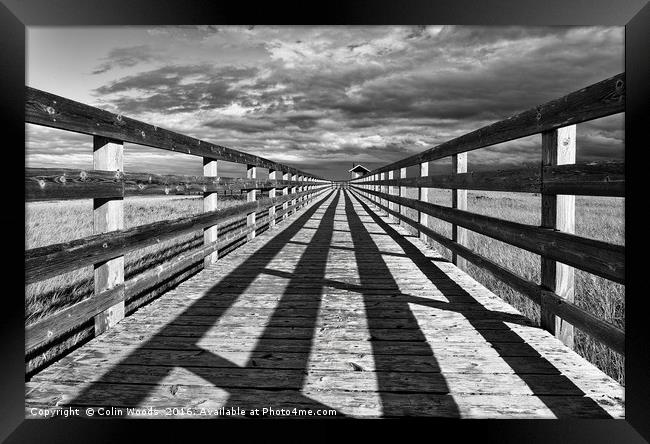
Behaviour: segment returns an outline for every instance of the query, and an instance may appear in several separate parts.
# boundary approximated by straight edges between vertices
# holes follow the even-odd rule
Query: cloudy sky
[[[331,27],[205,26],[201,27],[29,27],[27,31],[27,85],[215,143],[252,153],[327,177],[346,178],[353,162],[376,168],[624,71],[624,27],[483,27],[453,26],[407,27]],[[91,168],[92,164],[91,137],[26,124],[26,166]],[[578,125],[578,162],[623,158],[624,118],[620,115]],[[164,173],[201,174],[201,158],[126,144],[125,170]],[[539,161],[540,136],[535,136],[469,153],[469,170],[512,167]],[[244,167],[224,164],[221,174],[234,176],[242,173]],[[431,171],[445,171],[449,164],[435,162]]]

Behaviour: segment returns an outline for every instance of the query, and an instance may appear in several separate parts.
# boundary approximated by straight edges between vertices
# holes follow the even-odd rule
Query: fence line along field
[[[93,228],[92,214],[93,208],[92,199],[26,202],[25,213],[26,217],[25,226],[26,230],[25,249],[35,248],[69,241],[91,235]],[[30,325],[52,313],[74,304],[92,295],[93,289],[93,266],[87,266],[55,277],[27,285],[25,296],[25,325]],[[159,221],[199,214],[203,211],[203,200],[201,196],[182,196],[140,197],[125,197],[125,228],[133,227]],[[127,254],[125,258],[125,274],[127,278],[142,272],[172,258],[177,255],[202,245],[203,241],[202,229],[196,232],[177,237]],[[35,369],[82,340],[90,337],[91,328],[87,327],[72,334],[60,343],[39,352],[32,356],[28,356],[28,368]],[[242,202],[243,196],[219,196],[218,209],[227,208]],[[127,310],[132,312],[146,300],[132,302]],[[156,292],[148,295],[146,299],[151,299],[170,287],[168,284]]]
[[[624,246],[624,198],[576,196],[576,234]],[[625,329],[625,286],[576,269],[575,304],[620,328]],[[476,191],[469,191],[468,196],[468,211],[526,224],[540,225],[540,196],[534,194]],[[474,251],[490,259],[533,282],[540,282],[540,259],[538,255],[468,230],[468,246]],[[575,350],[621,384],[625,384],[624,357],[580,331],[576,329]],[[471,276],[511,304],[528,317],[539,323],[539,306],[481,268],[468,262],[467,271]],[[432,188],[429,193],[429,202],[450,207],[452,191]],[[428,220],[429,227],[450,238],[452,225],[431,216]],[[451,251],[434,241],[430,241],[446,259],[451,260]],[[416,221],[417,214],[415,210],[403,206],[402,213]],[[417,198],[417,189],[406,188],[405,197]],[[414,229],[406,224],[405,228],[414,233]]]

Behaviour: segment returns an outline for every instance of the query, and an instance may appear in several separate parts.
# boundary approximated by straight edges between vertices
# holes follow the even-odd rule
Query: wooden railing
[[[258,230],[272,227],[330,188],[330,182],[319,177],[280,163],[194,138],[28,87],[26,87],[25,122],[93,136],[94,170],[29,168],[25,172],[25,195],[27,201],[93,198],[94,234],[74,241],[30,249],[25,252],[25,279],[27,285],[92,264],[94,268],[94,295],[26,326],[26,352],[40,348],[84,322],[95,319],[95,334],[100,334],[123,318],[125,300],[138,295],[202,260],[207,264],[215,262],[218,255],[253,238]],[[143,225],[124,230],[123,201],[124,196],[146,195],[202,194],[204,213],[197,215]],[[124,142],[131,143],[203,157],[204,176],[163,175],[144,173],[126,173],[123,169]],[[129,252],[198,230],[203,230],[205,244],[124,281],[124,255]],[[217,193],[232,190],[246,191],[247,203],[217,210]],[[218,177],[218,161],[247,164],[247,179]],[[258,178],[258,167],[269,169],[269,179]],[[268,197],[257,199],[261,190],[268,191]]]
[[[392,219],[413,226],[424,239],[432,239],[452,251],[452,261],[464,269],[464,259],[483,269],[541,306],[541,326],[560,337],[568,346],[573,346],[573,325],[623,355],[625,336],[622,330],[598,318],[574,304],[574,267],[621,284],[625,283],[625,247],[575,235],[575,195],[624,197],[625,191],[624,166],[622,162],[604,162],[575,165],[576,141],[576,124],[623,112],[625,96],[624,72],[568,95],[469,133],[417,154],[374,170],[362,177],[350,181],[351,189],[390,215]],[[467,189],[541,194],[541,226],[535,226],[508,221],[467,211]],[[507,171],[467,172],[467,152],[524,137],[541,133],[541,166]],[[467,229],[526,250],[541,256],[541,285],[531,282],[467,248]],[[428,202],[428,188],[452,189],[452,208]],[[428,162],[452,156],[452,173],[448,175],[428,175]],[[452,224],[452,239],[447,238],[428,227],[428,217],[434,217]],[[420,177],[406,178],[406,167],[420,165]],[[413,220],[402,214],[401,206],[417,210],[418,220]],[[406,187],[418,188],[418,199],[404,197]]]

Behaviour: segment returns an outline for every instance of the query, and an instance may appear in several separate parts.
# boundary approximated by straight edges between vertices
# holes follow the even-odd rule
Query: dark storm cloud
[[[147,45],[139,45],[135,46],[122,48],[116,48],[110,51],[108,55],[104,58],[104,62],[96,67],[92,74],[101,74],[118,67],[121,68],[132,67],[145,62],[153,60],[157,57],[152,52],[152,48]]]
[[[215,108],[226,106],[235,101],[243,99],[242,93],[232,86],[234,81],[249,77],[256,72],[255,68],[222,67],[217,69],[210,65],[203,64],[186,66],[166,66],[156,69],[125,77],[95,90],[97,97],[112,96],[108,99],[120,112],[125,113],[160,112],[164,110],[168,112],[184,112]]]

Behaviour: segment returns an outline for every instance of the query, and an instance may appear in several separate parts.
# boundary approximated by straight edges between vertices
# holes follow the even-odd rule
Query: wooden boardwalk
[[[293,217],[257,237],[43,371],[26,384],[26,407],[78,406],[110,409],[131,407],[169,409],[180,416],[192,416],[213,417],[227,409],[334,409],[337,417],[441,416],[469,418],[624,417],[623,387],[561,343],[548,332],[532,325],[524,316],[408,232],[372,210],[366,201],[348,190],[326,193]]]

